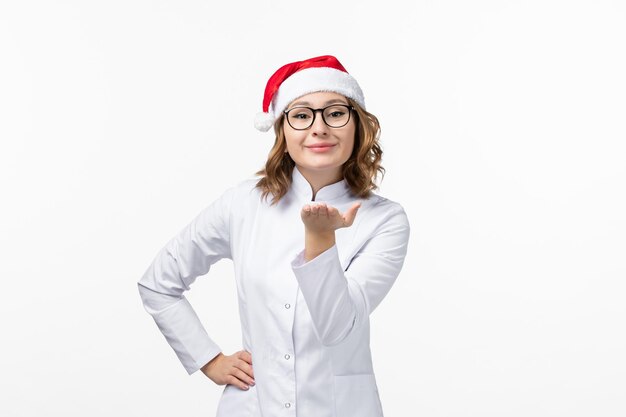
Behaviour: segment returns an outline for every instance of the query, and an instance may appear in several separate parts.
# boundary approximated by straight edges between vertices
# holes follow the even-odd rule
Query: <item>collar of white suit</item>
[[[350,192],[350,188],[345,179],[341,180],[341,181],[322,187],[316,194],[314,201],[330,201],[338,199]],[[298,169],[297,167],[294,167],[292,175],[292,185],[297,194],[309,201],[313,201],[312,198],[313,193],[311,185]]]

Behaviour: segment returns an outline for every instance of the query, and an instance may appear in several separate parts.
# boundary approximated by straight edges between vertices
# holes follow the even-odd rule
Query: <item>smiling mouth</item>
[[[316,149],[317,148],[326,148],[335,146],[334,144],[330,144],[328,145],[320,145],[308,146],[308,148]]]

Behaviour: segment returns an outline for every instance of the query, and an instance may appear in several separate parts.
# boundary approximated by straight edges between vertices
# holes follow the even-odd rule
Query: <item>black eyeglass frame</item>
[[[329,105],[323,108],[314,109],[309,107],[303,106],[297,106],[287,110],[283,111],[286,117],[287,122],[292,129],[297,130],[306,130],[310,128],[314,124],[316,117],[317,112],[320,111],[322,115],[322,120],[328,127],[333,128],[341,128],[347,125],[351,118],[352,111],[356,111],[354,107],[350,105],[341,103],[337,103]],[[339,106],[348,108],[348,118],[345,124],[338,126],[333,126],[329,125],[325,118],[324,113],[325,110],[331,107],[336,107]],[[290,124],[288,113],[296,109],[307,109],[312,111],[313,115],[311,122],[306,128],[296,128]]]

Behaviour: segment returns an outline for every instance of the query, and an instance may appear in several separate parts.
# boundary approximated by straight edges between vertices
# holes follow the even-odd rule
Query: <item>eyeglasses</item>
[[[317,112],[321,112],[324,123],[331,128],[340,128],[344,126],[349,122],[351,113],[355,109],[351,106],[342,104],[334,104],[324,108],[316,109],[305,107],[294,107],[283,112],[285,115],[288,123],[294,130],[305,130],[311,127],[314,123]]]

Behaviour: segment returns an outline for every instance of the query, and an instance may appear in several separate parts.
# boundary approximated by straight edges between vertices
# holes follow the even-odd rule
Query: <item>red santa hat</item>
[[[289,103],[302,96],[310,93],[323,91],[334,92],[355,100],[361,107],[365,108],[363,92],[357,82],[334,56],[325,55],[287,64],[278,69],[268,80],[265,90],[263,102],[263,111],[257,114],[254,124],[257,129],[264,132],[268,131],[286,108]]]

